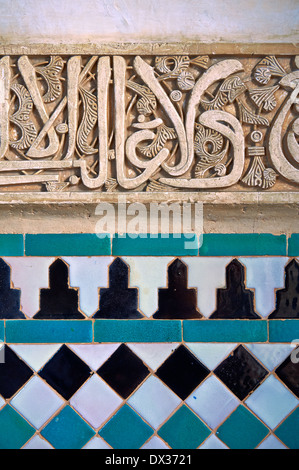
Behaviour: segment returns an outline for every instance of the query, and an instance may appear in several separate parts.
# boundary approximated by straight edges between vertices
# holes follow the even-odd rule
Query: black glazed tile
[[[149,370],[143,363],[125,344],[122,344],[112,355],[99,369],[97,372],[122,398],[126,399],[149,374]]]
[[[244,267],[238,260],[234,259],[229,264],[226,269],[226,288],[217,289],[217,308],[210,318],[219,319],[257,319],[261,317],[254,312],[254,293],[251,291],[245,288],[245,282]]]
[[[78,311],[78,291],[69,287],[68,265],[62,259],[58,259],[53,262],[49,269],[49,282],[50,288],[44,288],[40,289],[40,311],[33,317],[36,319],[83,319],[85,318],[83,314]]]
[[[47,364],[41,370],[39,374],[43,379],[61,395],[68,401],[71,397],[91,375],[91,371],[89,367],[75,354],[64,344]]]
[[[168,267],[168,288],[160,288],[158,291],[158,310],[152,317],[156,319],[189,319],[200,318],[203,316],[198,312],[197,305],[197,298],[196,289],[189,289],[187,286],[187,267],[181,260],[177,258]]]
[[[20,299],[21,291],[17,289],[11,289],[11,269],[9,265],[0,257],[0,319],[10,319],[25,318],[24,314],[20,310]]]
[[[299,363],[292,362],[290,355],[275,371],[277,375],[286,386],[299,398]]]
[[[268,318],[275,318],[279,319],[288,318],[290,319],[295,318],[299,318],[299,263],[294,259],[289,262],[285,268],[285,288],[276,291],[276,307],[275,311],[270,314]]]
[[[247,397],[249,393],[253,391],[260,383],[268,373],[256,359],[240,344],[214,371],[214,374],[223,381],[228,388],[241,400]]]
[[[34,374],[30,367],[25,363],[16,355],[12,349],[5,345],[4,358],[4,363],[0,363],[0,393],[3,397],[7,399],[12,397],[30,378]]]
[[[182,345],[181,344],[160,367],[156,372],[156,375],[167,385],[183,400],[188,397],[193,390],[205,379],[210,372],[193,354]]]
[[[100,288],[100,297],[99,310],[95,313],[94,318],[111,319],[133,319],[142,318],[143,316],[138,310],[138,288],[128,288],[128,265],[120,258],[116,258],[109,267],[109,288]]]

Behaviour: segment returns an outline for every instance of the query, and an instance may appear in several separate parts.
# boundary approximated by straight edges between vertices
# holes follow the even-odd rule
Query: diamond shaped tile
[[[156,375],[174,391],[183,401],[194,389],[210,372],[188,349],[181,345],[164,363],[156,372]]]
[[[291,449],[299,449],[299,435],[298,431],[299,425],[299,407],[297,407],[294,412],[289,415],[285,420],[275,431],[275,433],[279,439]]]
[[[55,449],[80,449],[93,437],[95,433],[81,417],[70,407],[66,406],[58,415],[54,417],[46,427],[41,431],[41,435],[46,438]]]
[[[181,401],[176,395],[157,378],[151,375],[130,398],[128,402],[150,425],[156,429],[171,414]]]
[[[212,371],[218,364],[224,360],[224,358],[238,345],[235,343],[186,343],[187,346],[198,359]]]
[[[213,450],[220,449],[228,449],[228,447],[219,439],[213,434],[211,434],[199,448],[201,449],[205,449],[209,450],[209,449]]]
[[[169,449],[169,446],[165,444],[165,443],[163,440],[156,436],[153,436],[151,439],[142,446],[142,449],[154,450],[161,449]]]
[[[123,343],[100,368],[97,372],[115,391],[125,399],[129,396],[148,375],[149,371],[140,359]]]
[[[35,376],[20,390],[10,402],[13,407],[21,414],[37,429],[38,429],[62,406],[64,402],[43,380],[36,376]]]
[[[23,448],[23,449],[34,450],[49,449],[49,450],[54,448],[46,440],[42,438],[38,435],[36,435],[31,439],[27,443]]]
[[[5,398],[11,398],[29,379],[32,376],[33,372],[12,350],[12,349],[5,345],[5,362],[0,364],[0,394]]]
[[[128,345],[131,350],[147,365],[154,371],[160,366],[179,345],[179,343],[129,343]]]
[[[0,409],[4,406],[6,402],[5,401],[1,395],[0,396]]]
[[[35,433],[35,429],[26,422],[11,406],[7,405],[0,412],[0,429],[6,431],[0,433],[0,449],[18,449],[22,447]]]
[[[252,391],[257,387],[262,380],[267,374],[267,372],[257,360],[241,345],[240,345],[213,371],[237,397],[242,400]]]
[[[299,398],[299,363],[293,363],[290,355],[275,371],[277,375],[292,392]]]
[[[247,406],[272,429],[276,427],[297,405],[299,401],[289,392],[287,388],[282,385],[274,376],[268,377],[246,401]]]
[[[88,380],[83,385],[71,399],[70,402],[71,406],[77,410],[81,415],[93,428],[97,428],[119,407],[122,402],[122,400],[101,378],[96,375],[94,375]]]
[[[256,343],[251,344],[247,344],[246,346],[255,356],[260,362],[266,366],[269,371],[271,371],[277,366],[291,353],[294,348],[291,344],[275,343],[270,344]]]
[[[33,370],[37,371],[48,362],[51,358],[58,350],[61,346],[61,344],[11,344],[10,347],[16,354],[30,366]]]
[[[113,354],[120,344],[121,343],[107,343],[105,344],[69,344],[68,347],[91,368],[91,369],[95,371]]]
[[[115,449],[139,449],[150,437],[153,433],[153,429],[141,419],[133,409],[127,405],[124,405],[113,417],[98,433]]]
[[[50,385],[68,401],[70,398],[87,379],[90,375],[90,368],[70,350],[67,346],[63,345],[53,357],[41,370],[38,374]]]
[[[268,428],[249,411],[244,406],[240,405],[218,429],[216,434],[230,449],[254,449],[266,436],[269,432]]]
[[[111,449],[111,448],[101,437],[97,436],[95,436],[82,448],[88,450],[95,449]]]
[[[211,376],[204,381],[188,398],[186,402],[196,413],[203,420],[213,429],[219,425],[240,403],[238,399],[214,376]]]
[[[265,449],[269,450],[279,449],[287,449],[287,447],[273,435],[269,435],[257,448],[258,449]]]
[[[158,431],[158,435],[164,439],[169,444],[172,449],[195,449],[207,438],[210,433],[210,431],[206,425],[184,404]]]

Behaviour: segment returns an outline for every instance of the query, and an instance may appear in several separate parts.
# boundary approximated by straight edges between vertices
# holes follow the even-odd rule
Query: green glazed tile
[[[7,343],[78,343],[92,342],[92,321],[86,320],[6,320],[6,339]]]
[[[269,320],[269,342],[291,342],[299,337],[299,319],[274,320]]]
[[[112,255],[115,256],[198,256],[199,242],[197,237],[194,233],[190,236],[182,234],[178,234],[179,236],[175,234],[142,234],[137,236],[137,237],[131,234],[125,234],[123,235],[115,234],[112,240]]]
[[[288,256],[299,256],[299,233],[294,233],[288,239]]]
[[[187,406],[183,405],[158,431],[158,435],[164,439],[169,444],[172,449],[195,449],[207,438],[211,431],[207,427]]]
[[[299,408],[297,407],[295,411],[289,416],[286,419],[275,431],[276,436],[283,442],[291,449],[299,449]]]
[[[35,433],[35,429],[24,420],[21,415],[14,410],[11,406],[7,405],[0,412],[0,449],[20,449]]]
[[[0,256],[24,256],[24,236],[21,234],[0,234]]]
[[[109,236],[102,239],[98,238],[96,234],[83,234],[27,234],[25,237],[25,252],[26,256],[86,256],[109,255],[111,254],[111,240]]]
[[[216,434],[230,449],[254,449],[264,438],[269,432],[268,428],[243,406],[241,404],[219,428]]]
[[[94,329],[94,341],[97,342],[179,342],[182,340],[181,329],[181,322],[174,320],[95,320]]]
[[[46,438],[55,449],[80,449],[95,435],[95,431],[69,406],[66,406],[41,432],[42,436]]]
[[[267,255],[272,256],[286,256],[286,235],[258,234],[255,233],[251,234],[203,234],[203,242],[199,250],[199,256],[263,256]]]
[[[209,319],[207,320],[187,320],[183,321],[183,338],[185,342],[254,342],[263,342],[267,341],[267,320],[215,320]]]
[[[99,432],[99,435],[115,449],[139,449],[154,432],[152,428],[139,417],[136,412],[131,409],[128,405],[124,405],[108,422]]]

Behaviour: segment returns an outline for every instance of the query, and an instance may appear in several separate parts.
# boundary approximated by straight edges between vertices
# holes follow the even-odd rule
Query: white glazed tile
[[[114,259],[113,257],[102,256],[100,257],[62,257],[69,265],[69,269],[70,287],[79,287],[79,295],[80,309],[88,316],[92,315],[99,309],[99,288],[104,287],[108,287],[108,267]]]
[[[61,346],[61,344],[41,344],[37,345],[33,344],[11,344],[10,347],[14,352],[30,366],[33,370],[38,371],[51,359]]]
[[[245,402],[248,407],[272,429],[276,427],[294,408],[298,405],[299,401],[284,385],[273,376],[271,375],[255,390]]]
[[[199,448],[200,449],[228,449],[228,447],[218,438],[213,434],[211,434],[208,438]]]
[[[97,428],[119,407],[123,400],[118,395],[98,376],[95,373],[73,396],[70,401],[71,406],[79,412],[84,419],[90,423],[92,427]]]
[[[30,439],[23,448],[23,449],[34,450],[49,449],[47,450],[53,449],[53,448],[49,442],[42,438],[38,435],[34,435],[33,438]]]
[[[94,436],[82,449],[88,449],[86,450],[97,449],[111,449],[111,448],[102,438],[98,436]]]
[[[143,361],[154,371],[160,366],[179,345],[179,343],[128,343],[127,346]]]
[[[102,364],[113,354],[115,350],[119,347],[120,343],[110,343],[106,344],[71,344],[67,346],[74,351],[73,352],[79,356],[92,370],[97,371]]]
[[[0,343],[0,364],[3,364],[5,361],[5,351],[4,344],[1,340]]]
[[[274,449],[287,449],[287,447],[273,435],[269,435],[257,448],[258,449],[269,449],[267,450]]]
[[[51,257],[6,257],[2,258],[11,266],[11,279],[15,288],[21,289],[21,311],[31,318],[36,314],[39,309],[39,300],[40,288],[49,288],[49,267],[53,262],[55,258]]]
[[[6,402],[5,401],[1,395],[0,396],[0,409],[4,406]]]
[[[181,260],[188,265],[188,288],[197,287],[197,298],[199,311],[203,316],[208,317],[216,310],[216,300],[217,288],[226,288],[226,267],[232,259],[231,257],[204,257],[200,258],[194,257],[188,257]]]
[[[259,360],[267,367],[270,372],[277,366],[283,362],[296,346],[295,345],[278,343],[268,344],[262,344],[254,343],[252,344],[246,344],[246,346],[255,356]]]
[[[148,317],[152,316],[158,309],[158,288],[167,288],[167,269],[168,265],[173,259],[173,257],[125,257],[122,258],[130,266],[129,287],[137,287],[139,290],[139,309]]]
[[[152,427],[157,428],[175,409],[181,401],[177,396],[157,378],[151,375],[142,385],[129,399],[128,402]]]
[[[201,362],[207,366],[211,370],[215,369],[230,353],[237,345],[236,343],[186,343],[186,344],[199,360]]]
[[[153,436],[150,440],[141,447],[141,449],[155,450],[156,449],[169,449],[169,447],[163,440],[156,436]]]
[[[213,375],[212,375],[201,384],[196,390],[191,393],[186,402],[196,413],[199,417],[205,421],[212,430],[219,425],[240,403],[238,399]]]
[[[36,376],[29,381],[11,401],[11,405],[18,411],[38,430],[64,403],[64,402],[43,380]]]
[[[284,268],[289,258],[283,257],[245,257],[238,260],[246,266],[246,287],[248,288],[255,289],[255,294],[256,312],[260,314],[263,318],[267,316],[275,309],[275,288],[284,288],[284,279],[285,275]]]

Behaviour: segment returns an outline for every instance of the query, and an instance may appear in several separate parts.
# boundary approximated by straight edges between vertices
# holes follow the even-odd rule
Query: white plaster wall
[[[0,0],[0,41],[7,44],[34,43],[55,43],[59,42],[80,43],[86,42],[95,43],[111,41],[115,42],[146,41],[167,41],[198,40],[205,42],[298,42],[299,4],[298,0]]]

